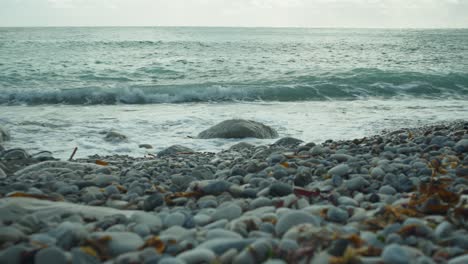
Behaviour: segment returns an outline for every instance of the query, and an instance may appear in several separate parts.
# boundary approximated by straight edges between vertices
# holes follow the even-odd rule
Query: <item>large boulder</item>
[[[278,133],[272,128],[256,121],[239,119],[233,119],[224,121],[208,129],[201,132],[197,137],[202,139],[219,138],[248,138],[248,137],[264,139],[273,138],[278,138]]]
[[[10,135],[4,128],[0,127],[0,143],[4,141],[6,141],[10,140]]]

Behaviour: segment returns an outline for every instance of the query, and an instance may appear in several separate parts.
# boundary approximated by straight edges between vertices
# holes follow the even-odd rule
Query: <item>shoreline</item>
[[[456,264],[468,261],[468,203],[468,121],[461,120],[412,128],[403,128],[360,139],[335,141],[329,140],[319,144],[302,142],[292,138],[279,139],[275,144],[255,146],[242,142],[217,153],[184,152],[155,157],[95,156],[70,162],[49,160],[39,163],[28,158],[19,150],[8,153],[18,159],[2,169],[8,174],[0,178],[0,234],[5,235],[0,241],[0,262],[15,263],[29,259],[41,263],[59,260],[63,263],[194,263],[445,263]],[[46,160],[51,157],[46,155],[41,158]]]

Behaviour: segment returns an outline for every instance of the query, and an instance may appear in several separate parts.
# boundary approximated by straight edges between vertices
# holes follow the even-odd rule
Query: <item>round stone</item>
[[[36,264],[48,264],[50,263],[65,264],[68,262],[64,251],[56,247],[49,247],[41,250],[36,254],[34,259]]]
[[[274,182],[270,187],[269,194],[273,196],[278,196],[280,197],[288,195],[292,193],[293,189],[291,185],[283,183],[278,182]]]
[[[309,223],[313,225],[318,226],[320,225],[320,218],[316,216],[300,211],[295,211],[293,210],[287,213],[286,213],[280,217],[275,227],[275,230],[278,235],[282,235],[292,227],[301,224],[305,223]]]
[[[327,218],[331,221],[335,222],[342,223],[346,222],[349,216],[348,215],[347,211],[337,207],[331,207],[327,212]]]

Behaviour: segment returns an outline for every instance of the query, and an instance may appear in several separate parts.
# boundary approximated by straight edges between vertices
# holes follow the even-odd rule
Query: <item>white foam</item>
[[[76,157],[83,157],[95,154],[105,155],[116,154],[138,156],[156,152],[174,144],[180,144],[198,151],[218,151],[238,142],[233,139],[219,139],[205,140],[192,138],[205,129],[226,119],[237,118],[254,119],[276,128],[281,136],[292,136],[308,142],[321,142],[328,139],[351,139],[379,133],[382,129],[392,129],[429,124],[434,122],[454,120],[468,117],[468,106],[464,100],[419,100],[371,100],[306,102],[230,103],[202,103],[180,104],[67,106],[60,105],[38,106],[0,106],[0,125],[6,126],[11,133],[12,140],[5,143],[6,148],[21,147],[33,153],[42,150],[52,151],[57,156],[64,159],[68,158],[75,147],[79,148]],[[102,131],[115,130],[128,136],[129,142],[116,143],[104,141]],[[268,144],[275,140],[244,139],[254,144]],[[150,150],[137,148],[139,144],[151,144],[155,148]]]

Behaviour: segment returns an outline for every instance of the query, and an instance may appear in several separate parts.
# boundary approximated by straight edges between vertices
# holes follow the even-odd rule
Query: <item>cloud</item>
[[[145,25],[171,25],[178,26],[182,25],[201,26],[287,26],[310,27],[468,27],[468,0],[0,0],[0,26],[93,26],[126,25],[130,26]]]

